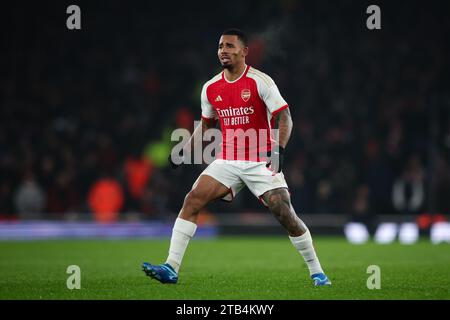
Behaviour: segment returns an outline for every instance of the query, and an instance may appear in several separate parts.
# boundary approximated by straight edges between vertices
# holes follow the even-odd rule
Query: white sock
[[[290,239],[295,248],[298,250],[303,257],[309,269],[311,275],[318,273],[323,273],[319,260],[317,257],[315,250],[313,246],[312,238],[310,233],[308,229],[303,235],[297,237],[293,237],[289,236]]]
[[[179,218],[177,218],[174,225],[170,244],[169,253],[166,263],[169,263],[175,270],[178,273],[180,266],[182,260],[190,239],[194,236],[197,226],[196,224],[186,220]]]

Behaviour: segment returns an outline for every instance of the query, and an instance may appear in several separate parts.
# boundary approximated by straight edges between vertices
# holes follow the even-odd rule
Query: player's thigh
[[[253,165],[248,167],[242,177],[245,183],[251,192],[258,198],[259,198],[266,207],[268,206],[268,201],[275,199],[270,199],[269,195],[273,193],[278,194],[276,195],[282,194],[284,197],[286,194],[288,199],[289,197],[288,186],[285,180],[284,176],[282,172],[274,174],[272,171],[266,168],[264,162],[263,164]],[[274,190],[278,190],[275,193]]]
[[[223,197],[230,192],[229,188],[214,178],[205,174],[201,174],[194,184],[190,193],[193,197],[199,198],[206,202],[206,203]]]
[[[194,184],[194,189],[200,181],[200,178],[208,182],[206,185],[207,190],[212,192],[211,200],[222,198],[226,201],[230,201],[244,185],[240,177],[241,168],[234,163],[220,159],[211,163],[201,174],[198,180]],[[207,177],[209,178],[202,178]]]
[[[287,188],[283,187],[278,187],[280,188],[275,188],[267,191],[263,193],[260,197],[261,201],[263,202],[265,206],[272,210],[272,208],[279,208],[282,206],[287,206],[285,207],[290,208],[292,207],[291,203],[290,194]]]

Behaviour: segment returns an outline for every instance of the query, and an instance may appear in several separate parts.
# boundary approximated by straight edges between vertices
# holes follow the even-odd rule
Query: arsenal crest
[[[244,102],[246,102],[250,99],[251,95],[251,91],[248,89],[243,89],[241,92],[241,98],[242,98]]]

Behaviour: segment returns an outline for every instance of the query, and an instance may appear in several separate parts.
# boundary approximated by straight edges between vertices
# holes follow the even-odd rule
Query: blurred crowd
[[[249,64],[267,73],[274,79],[291,110],[294,128],[287,150],[284,171],[297,213],[349,213],[357,216],[398,213],[450,213],[450,76],[449,55],[450,23],[440,2],[430,3],[426,11],[417,3],[382,5],[382,29],[371,31],[365,27],[365,6],[348,1],[299,1],[264,2],[246,1],[229,7],[227,3],[181,5],[177,10],[170,10],[169,4],[154,7],[150,3],[137,1],[133,6],[113,2],[81,5],[82,30],[70,31],[65,28],[65,8],[48,6],[25,12],[18,5],[11,7],[1,64],[0,155],[0,214],[1,218],[90,217],[92,213],[106,221],[123,218],[167,219],[178,213],[185,195],[205,165],[188,165],[172,171],[166,161],[171,148],[170,133],[176,128],[193,129],[193,122],[200,119],[200,91],[203,83],[220,71],[216,53],[219,34],[228,27],[240,27],[251,34]],[[217,202],[209,207],[210,211],[220,213],[264,211],[264,207],[247,191],[242,191],[232,204]]]

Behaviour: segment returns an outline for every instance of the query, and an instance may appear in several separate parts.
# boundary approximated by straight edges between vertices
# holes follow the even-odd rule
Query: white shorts
[[[199,175],[209,175],[230,189],[230,193],[221,199],[228,201],[232,201],[239,191],[247,186],[251,192],[267,206],[261,196],[267,191],[278,188],[288,188],[286,181],[282,172],[276,174],[266,167],[266,162],[260,162],[238,161],[230,160],[216,159]]]

